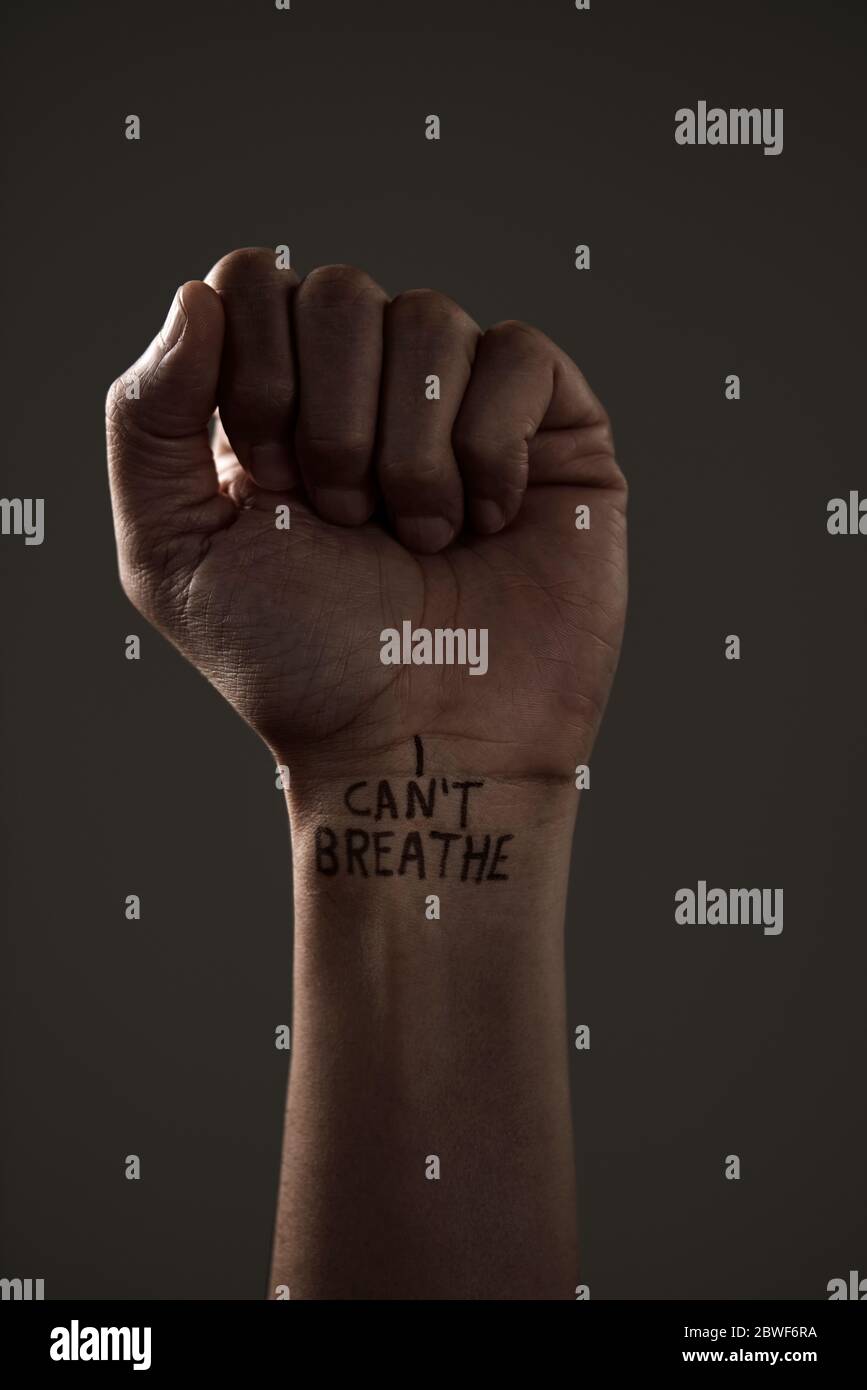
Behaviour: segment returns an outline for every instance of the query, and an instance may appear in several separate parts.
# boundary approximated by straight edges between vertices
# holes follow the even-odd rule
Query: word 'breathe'
[[[504,847],[515,838],[511,833],[480,832],[470,829],[471,794],[484,789],[484,781],[461,781],[433,777],[394,784],[389,780],[352,782],[343,792],[343,806],[362,824],[334,827],[320,823],[315,832],[315,861],[317,873],[332,877],[341,873],[362,878],[377,877],[453,878],[463,882],[504,881],[510,877],[503,867],[509,857]],[[451,819],[452,829],[376,829],[376,823],[430,821],[436,816],[441,825]]]

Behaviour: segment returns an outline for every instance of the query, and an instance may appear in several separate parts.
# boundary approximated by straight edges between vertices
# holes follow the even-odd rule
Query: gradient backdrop
[[[265,0],[18,4],[7,8],[0,102],[7,136],[3,341],[3,496],[46,498],[45,544],[2,536],[2,854],[5,884],[2,1027],[0,1276],[44,1277],[47,1297],[260,1299],[266,1291],[287,1059],[273,1047],[274,1026],[291,1018],[291,864],[285,815],[267,751],[194,671],[134,613],[117,584],[103,445],[103,393],[160,327],[175,288],[237,245],[289,243],[298,271],[338,260],[362,265],[392,293],[427,284],[456,297],[483,326],[509,316],[534,322],[574,356],[612,413],[622,463],[631,483],[631,607],[622,663],[578,822],[569,913],[570,1026],[590,1024],[591,1051],[571,1052],[585,1277],[594,1298],[825,1298],[828,1279],[867,1268],[864,981],[867,968],[864,838],[867,538],[827,535],[827,499],[867,485],[864,450],[863,53],[867,24],[860,2],[594,0],[587,14],[567,0],[294,0],[287,14]],[[676,147],[673,112],[698,103],[785,108],[784,150]],[[674,892],[703,878],[714,886],[783,887],[785,929],[675,927]],[[591,272],[572,268],[576,243],[591,244]],[[142,895],[142,922],[124,920],[126,894]],[[142,635],[143,660],[124,660],[126,634]],[[742,661],[723,660],[726,634],[742,637]],[[124,1179],[125,1154],[142,1156],[142,1181]],[[424,140],[426,114],[442,117],[442,142]],[[741,375],[742,401],[723,399],[727,374]],[[128,113],[142,117],[141,143],[123,138]],[[741,1156],[741,1181],[723,1179],[726,1154]]]

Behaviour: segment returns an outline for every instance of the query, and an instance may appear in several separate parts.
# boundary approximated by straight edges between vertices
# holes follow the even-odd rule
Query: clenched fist
[[[454,300],[426,288],[389,297],[366,273],[347,266],[320,267],[300,281],[265,249],[246,249],[223,257],[204,282],[190,281],[179,290],[164,326],[142,358],[111,386],[107,404],[108,454],[121,577],[130,600],[200,669],[293,772],[381,761],[417,734],[454,749],[455,763],[479,773],[566,777],[590,749],[616,664],[626,601],[625,490],[605,412],[573,362],[538,330],[510,320],[483,332]],[[468,681],[466,667],[382,664],[379,635],[408,621],[416,628],[488,630],[488,678]],[[575,526],[578,507],[588,507],[583,530]]]

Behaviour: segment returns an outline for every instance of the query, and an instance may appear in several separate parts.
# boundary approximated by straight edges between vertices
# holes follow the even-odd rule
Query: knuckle
[[[612,474],[612,488],[619,492],[620,496],[622,510],[625,512],[629,498],[629,484],[628,480],[612,452],[610,463]]]
[[[379,464],[379,471],[382,479],[386,486],[404,484],[413,486],[440,487],[447,482],[449,475],[449,462],[442,452],[436,449],[416,446],[408,462],[405,452],[398,453],[385,450]]]
[[[391,302],[391,313],[414,324],[462,330],[472,325],[472,321],[462,306],[448,296],[430,288],[420,288],[402,292]]]
[[[544,344],[545,338],[541,331],[531,325],[516,319],[507,319],[499,322],[488,329],[486,336],[496,342],[505,341],[512,342],[529,350],[536,351]]]
[[[232,379],[226,394],[222,412],[226,428],[230,432],[234,430],[242,434],[249,434],[251,427],[259,428],[275,423],[282,425],[290,418],[295,405],[296,393],[293,383],[287,379],[259,380],[241,377]]]
[[[365,271],[347,264],[335,264],[316,268],[310,272],[302,282],[298,293],[301,304],[313,298],[318,306],[343,308],[365,298],[385,299],[384,292]]]
[[[336,464],[347,471],[362,473],[368,465],[372,451],[372,441],[366,433],[360,430],[336,430],[329,436],[302,434],[298,440],[299,453],[312,467],[320,467],[324,470]]]
[[[600,450],[605,453],[610,453],[613,457],[614,451],[614,440],[612,424],[607,414],[603,409],[597,428],[598,431]]]
[[[273,248],[257,247],[247,247],[233,250],[221,258],[207,276],[208,282],[220,289],[229,289],[252,280],[258,280],[276,273],[276,254]]]
[[[543,360],[550,356],[551,346],[550,340],[539,329],[522,321],[510,319],[502,321],[487,330],[484,339],[484,348],[507,370],[519,370],[535,368]]]
[[[486,434],[475,431],[457,430],[454,439],[455,452],[463,465],[478,474],[501,475],[505,478],[527,466],[527,445],[524,439]]]
[[[581,445],[581,452],[586,456],[594,455],[610,459],[613,465],[615,453],[615,448],[612,424],[606,412],[600,405],[588,423],[577,427]]]

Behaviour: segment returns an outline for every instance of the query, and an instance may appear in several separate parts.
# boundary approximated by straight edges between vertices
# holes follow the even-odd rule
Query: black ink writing
[[[338,828],[322,824],[315,830],[315,863],[317,872],[329,877],[340,873],[363,878],[379,877],[454,878],[462,882],[508,881],[509,873],[502,870],[510,857],[503,848],[516,837],[511,833],[496,835],[470,828],[472,814],[477,808],[477,798],[470,794],[484,791],[484,780],[460,781],[435,776],[424,779],[424,752],[420,737],[415,737],[415,778],[404,783],[392,778],[354,781],[343,790],[343,806],[352,818],[376,822],[429,821],[438,815],[441,821],[450,821],[454,829],[366,829],[354,824]]]

